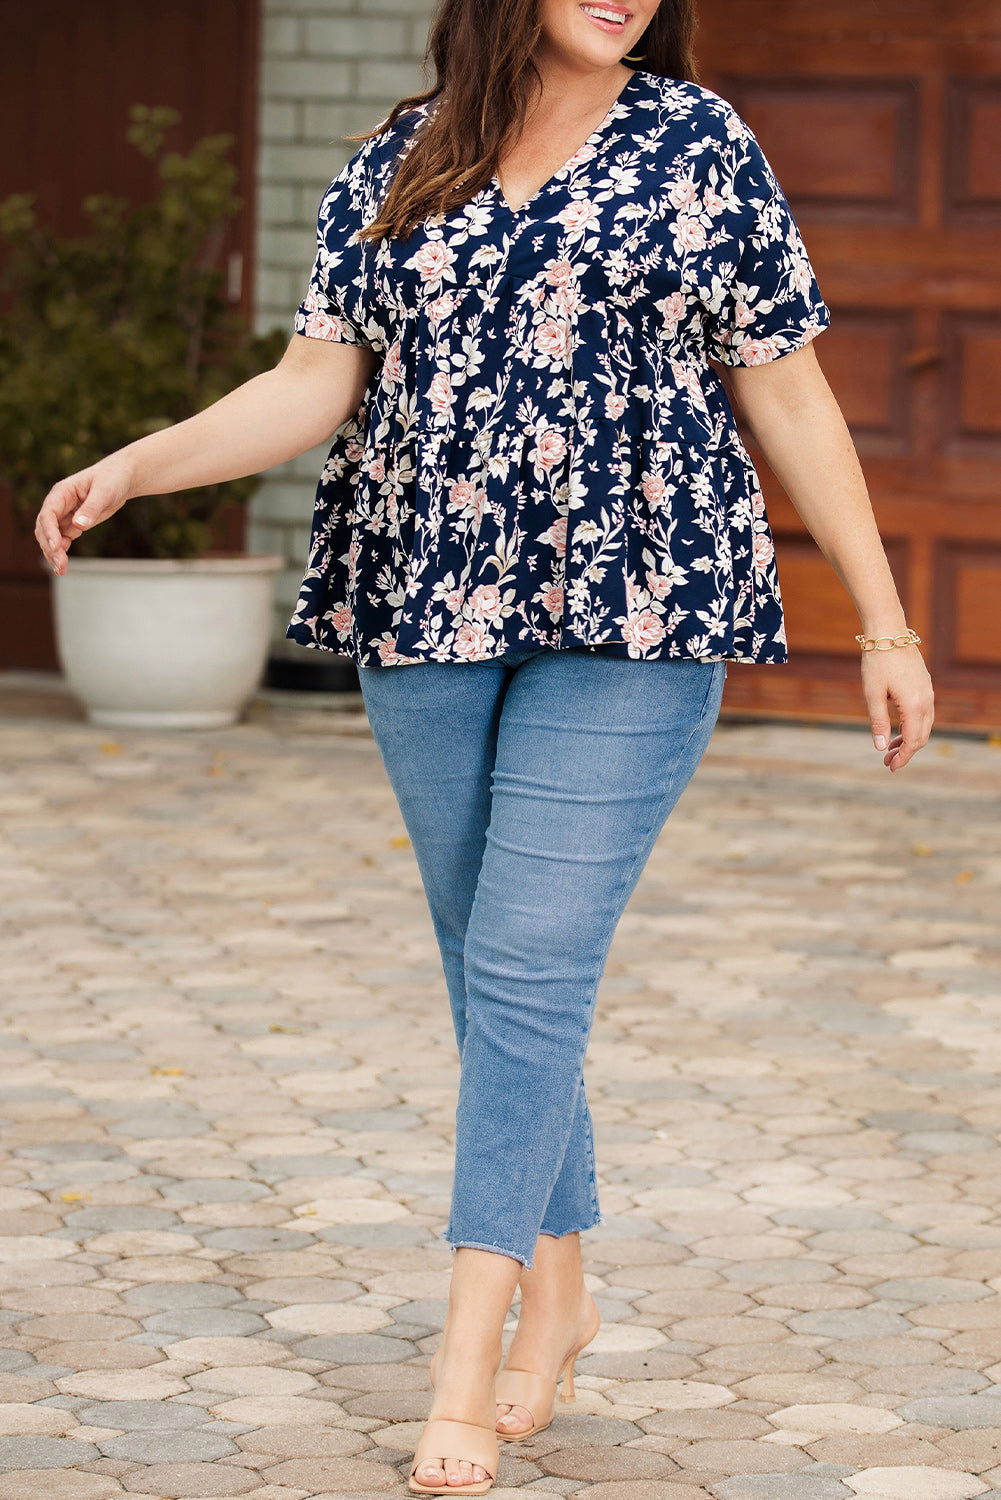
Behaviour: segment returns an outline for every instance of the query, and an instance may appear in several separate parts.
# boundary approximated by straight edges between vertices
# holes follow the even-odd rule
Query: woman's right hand
[[[35,534],[46,560],[58,576],[66,572],[68,547],[85,531],[107,519],[122,507],[130,497],[130,471],[112,456],[86,468],[56,483],[45,498],[36,519]]]

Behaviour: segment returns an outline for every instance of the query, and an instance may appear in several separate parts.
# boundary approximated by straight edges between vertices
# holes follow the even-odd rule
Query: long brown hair
[[[437,79],[430,90],[401,99],[376,130],[344,138],[361,141],[390,130],[402,115],[434,100],[440,100],[404,154],[377,217],[357,236],[378,241],[389,235],[406,238],[423,219],[456,211],[491,181],[505,148],[518,138],[533,94],[542,83],[532,57],[541,35],[540,0],[439,0],[426,47],[425,68],[433,65]],[[643,69],[662,76],[699,82],[693,48],[696,25],[696,0],[662,0],[637,47]]]

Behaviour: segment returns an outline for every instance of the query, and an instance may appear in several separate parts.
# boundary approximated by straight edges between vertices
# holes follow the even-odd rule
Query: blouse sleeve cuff
[[[813,308],[810,321],[803,326],[765,335],[758,335],[748,332],[725,346],[718,345],[711,357],[728,366],[737,367],[752,367],[770,363],[809,344],[831,325],[830,309],[823,302]]]
[[[314,296],[305,299],[296,312],[294,320],[294,332],[308,337],[331,342],[358,344],[363,342],[360,330],[345,318],[320,305],[319,300]]]

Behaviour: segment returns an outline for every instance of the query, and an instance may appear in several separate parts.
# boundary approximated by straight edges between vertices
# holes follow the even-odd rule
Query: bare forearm
[[[855,603],[865,635],[898,633],[904,629],[904,615],[872,510],[865,479],[847,425],[833,394],[817,368],[815,377],[797,391],[795,399],[764,399],[759,398],[741,402],[754,438],[796,510]]]
[[[55,484],[46,497],[36,520],[35,533],[44,556],[57,575],[66,571],[68,548],[82,533],[104,522],[132,497],[180,491],[253,475],[298,455],[324,441],[358,411],[378,365],[378,356],[368,347],[294,336],[277,367],[245,383],[194,417],[134,442]]]
[[[113,455],[129,469],[129,496],[174,492],[256,474],[308,450],[325,440],[358,404],[332,402],[317,386],[315,376],[296,374],[279,366],[250,380],[192,418],[141,439]]]
[[[808,529],[855,602],[865,636],[902,635],[905,627],[903,612],[874,517],[864,478],[845,420],[821,370],[810,345],[761,366],[732,368],[725,379],[765,457]],[[889,771],[900,771],[928,739],[933,719],[933,692],[930,678],[916,644],[861,654],[863,688],[875,742]],[[891,739],[891,714],[897,711],[901,731]]]

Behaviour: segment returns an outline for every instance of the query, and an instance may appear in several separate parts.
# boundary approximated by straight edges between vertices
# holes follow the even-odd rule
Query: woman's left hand
[[[884,764],[892,772],[900,770],[928,741],[934,718],[934,694],[930,676],[917,646],[909,645],[882,651],[869,651],[862,654],[862,684],[876,748],[885,751]],[[891,740],[891,704],[895,707],[900,730]]]

